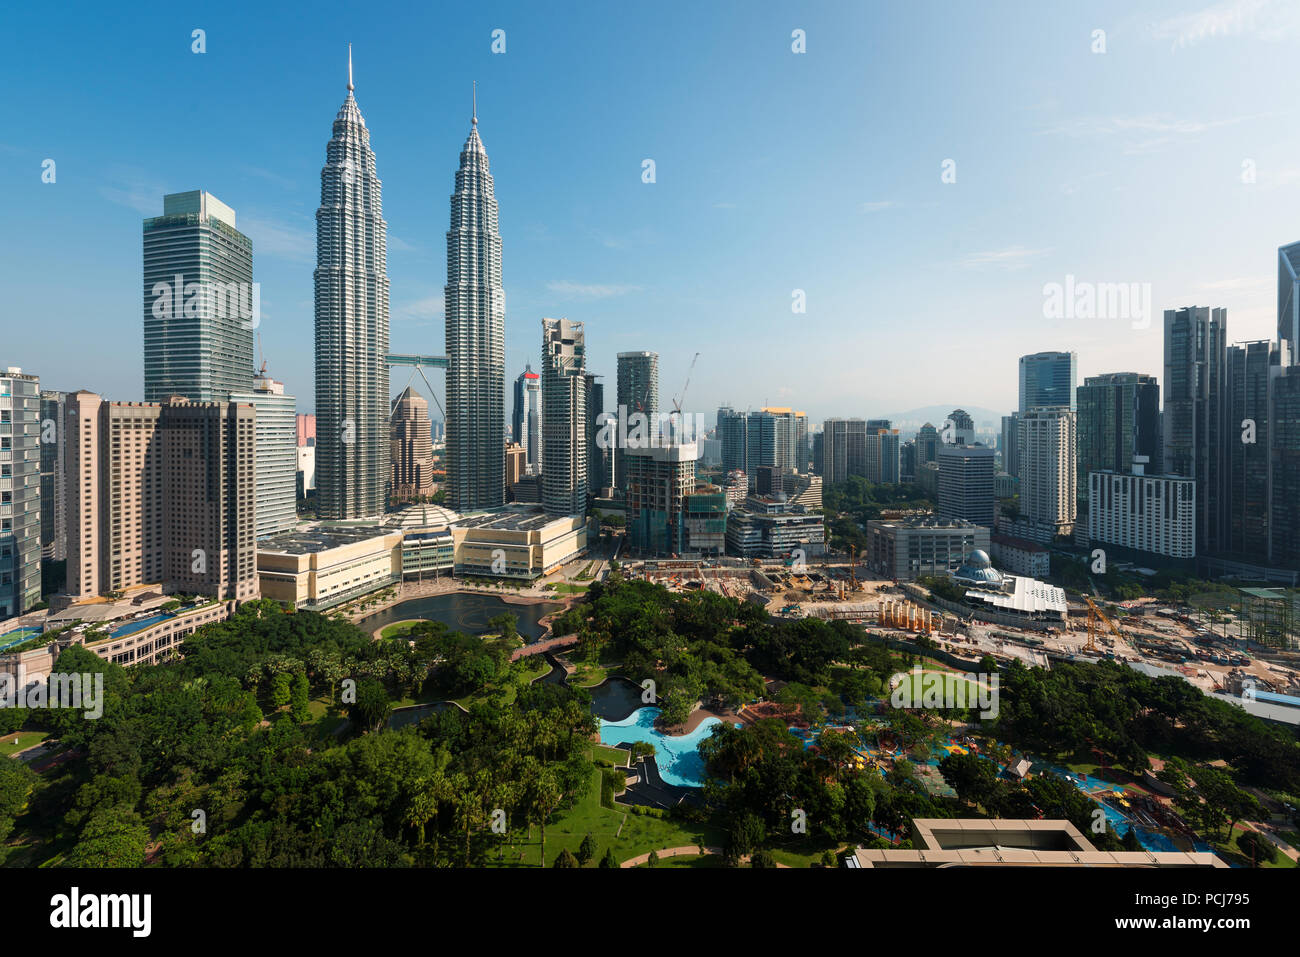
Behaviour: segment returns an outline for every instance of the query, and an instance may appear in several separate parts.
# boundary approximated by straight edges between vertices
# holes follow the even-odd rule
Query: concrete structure
[[[1288,346],[1289,365],[1300,364],[1300,298],[1300,241],[1278,248],[1277,339]]]
[[[725,553],[728,506],[726,494],[720,487],[713,485],[700,485],[685,496],[682,518],[684,531],[682,557],[718,558]]]
[[[512,441],[524,448],[527,474],[539,474],[541,466],[542,428],[541,397],[541,376],[531,371],[531,364],[516,378],[513,389]]]
[[[162,404],[106,402],[92,392],[80,391],[69,396],[67,407],[67,460],[68,561],[66,591],[72,599],[87,599],[144,585],[160,585],[162,590],[205,595],[224,601],[242,601],[257,597],[255,562],[255,409],[240,403],[194,403],[175,397]]]
[[[1023,539],[995,534],[991,536],[989,551],[992,558],[1002,567],[1017,575],[1030,578],[1045,579],[1050,575],[1050,552],[1039,544]]]
[[[993,527],[995,512],[994,487],[995,452],[992,448],[976,445],[958,445],[942,443],[939,448],[937,487],[937,514],[942,518],[959,518],[987,527]]]
[[[583,322],[544,318],[542,344],[543,361],[542,378],[543,437],[542,470],[543,504],[548,514],[556,516],[585,514],[588,490],[588,454],[591,446],[587,410],[587,380],[585,376],[585,338]]]
[[[748,475],[742,470],[737,469],[727,472],[725,481],[724,488],[729,509],[742,504],[749,495],[749,482]]]
[[[318,420],[316,471],[318,513],[322,519],[340,520],[382,516],[389,479],[389,281],[386,270],[386,224],[382,215],[382,190],[366,125],[354,96],[349,53],[348,94],[334,122],[321,179],[321,203],[317,213],[317,263],[315,273],[315,409]]]
[[[171,395],[183,395],[197,402],[225,401],[231,392],[247,392],[253,379],[253,331],[259,323],[259,297],[253,283],[251,241],[237,229],[235,211],[207,192],[194,191],[163,196],[163,215],[143,220],[143,301],[144,397],[147,402],[161,402]]]
[[[1060,626],[1067,620],[1068,608],[1064,590],[1028,576],[1016,576],[1004,574],[993,567],[991,558],[984,550],[976,550],[969,554],[965,561],[951,576],[952,582],[965,589],[965,603],[976,610],[976,614],[987,613],[995,620],[1034,622],[1047,622]]]
[[[937,501],[939,486],[939,467],[938,462],[927,462],[918,466],[916,483],[921,490],[933,500]]]
[[[1271,565],[1294,569],[1300,568],[1300,366],[1292,365],[1272,380],[1270,392],[1270,501],[1269,505],[1270,521],[1269,557]]]
[[[770,407],[746,415],[746,471],[754,479],[760,466],[776,466],[782,468],[795,468],[796,463],[800,421],[806,419],[805,414],[786,407]]]
[[[1175,559],[1192,559],[1197,553],[1196,526],[1196,485],[1195,480],[1179,476],[1145,475],[1145,460],[1140,456],[1126,473],[1104,471],[1091,473],[1089,477],[1088,534],[1093,543],[1106,543]]]
[[[729,407],[725,406],[718,409],[716,431],[722,447],[722,468],[729,474],[735,471],[748,472],[748,419],[746,413],[739,413]]]
[[[45,561],[62,561],[66,559],[66,494],[65,471],[66,447],[64,423],[67,393],[54,391],[40,391],[40,524],[41,558]]]
[[[1059,536],[1070,536],[1073,532],[1077,511],[1076,414],[1068,408],[1036,407],[1022,413],[1019,418],[1019,499],[1021,519],[1032,527],[1031,537],[1036,541],[1047,543]]]
[[[940,435],[941,441],[946,444],[963,445],[975,445],[974,423],[972,417],[962,409],[955,409],[949,416]]]
[[[781,491],[785,493],[788,502],[793,506],[799,506],[811,511],[821,511],[823,504],[822,498],[823,482],[822,476],[787,472],[781,476]]]
[[[797,549],[802,551],[805,559],[825,554],[825,528],[821,515],[789,504],[782,492],[772,496],[750,496],[742,507],[733,509],[728,518],[726,530],[727,551],[729,555],[747,558],[789,558]]]
[[[1221,308],[1189,307],[1164,312],[1164,390],[1162,467],[1166,473],[1196,479],[1197,539],[1197,551],[1214,553],[1225,549],[1228,541],[1227,502],[1228,448],[1226,422],[1226,310]]]
[[[898,430],[883,428],[868,428],[865,438],[866,477],[868,481],[879,484],[898,484],[901,480],[901,438]]]
[[[1024,413],[1037,408],[1058,408],[1063,407],[1076,410],[1077,362],[1077,352],[1049,352],[1022,356],[1019,361],[1019,412]]]
[[[297,521],[298,450],[296,444],[296,404],[294,396],[285,394],[283,384],[269,377],[264,370],[253,380],[252,391],[231,392],[229,401],[253,406],[256,412],[255,449],[256,515],[255,534],[258,539],[292,529]]]
[[[627,417],[642,412],[651,422],[656,422],[659,406],[659,353],[647,351],[619,352],[616,357],[616,398],[618,407],[626,409]],[[622,460],[622,450],[615,450],[615,484],[618,490],[627,492],[627,465]]]
[[[624,454],[627,472],[626,507],[627,546],[633,551],[656,555],[681,554],[685,547],[685,528],[683,521],[686,497],[696,487],[696,465],[699,453],[696,443],[674,443],[653,448],[627,449]]]
[[[914,848],[877,850],[860,847],[844,862],[849,869],[963,867],[981,866],[1142,867],[1188,867],[1227,868],[1227,864],[1213,853],[1201,852],[1100,851],[1068,820],[1034,820],[957,818],[927,819],[917,818],[912,821]]]
[[[1001,417],[1001,443],[999,448],[1002,458],[1002,471],[1018,479],[1019,471],[1019,412]]]
[[[400,502],[432,496],[436,490],[433,474],[434,464],[431,430],[427,400],[408,386],[393,402],[390,417],[390,439],[391,499]]]
[[[506,448],[505,454],[506,480],[508,488],[513,486],[526,476],[527,470],[527,463],[526,452],[523,446],[516,443],[509,443]]]
[[[535,508],[511,507],[462,519],[451,529],[455,544],[455,574],[459,576],[492,577],[533,580],[586,553],[588,532],[585,520],[580,516],[550,516]]]
[[[613,489],[614,485],[613,465],[615,448],[602,448],[600,436],[606,417],[603,383],[599,381],[602,377],[590,372],[584,372],[586,401],[585,420],[587,431],[587,482],[589,495],[594,497]]]
[[[927,422],[918,431],[916,438],[917,448],[917,462],[918,474],[921,466],[927,463],[937,462],[939,445],[941,444],[941,438],[938,431],[932,424]]]
[[[42,405],[39,377],[21,372],[20,367],[5,367],[0,373],[0,620],[25,613],[41,601],[42,515],[42,478],[41,473]]]
[[[296,484],[298,497],[305,500],[307,492],[315,490],[315,445],[311,446],[299,446],[296,451],[297,469]]]
[[[302,447],[309,446],[314,447],[316,443],[316,415],[299,413],[296,416],[297,446]]]
[[[292,532],[274,536],[258,543],[256,560],[261,596],[292,605],[299,609],[319,611],[400,581],[403,531],[370,526],[319,528],[304,532]]]
[[[867,546],[864,557],[870,569],[895,581],[912,581],[919,577],[945,575],[959,568],[967,555],[976,550],[988,550],[990,541],[989,527],[972,524],[962,519],[938,519],[931,515],[918,515],[900,519],[879,519],[866,522]]]

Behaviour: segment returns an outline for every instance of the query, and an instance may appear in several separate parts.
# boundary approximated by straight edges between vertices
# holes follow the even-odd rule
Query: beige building
[[[255,409],[244,403],[193,403],[176,396],[163,403],[106,402],[96,394],[81,390],[67,398],[67,444],[65,461],[68,528],[67,594],[74,602],[146,584],[238,602],[257,597],[255,562],[254,443]]]
[[[500,510],[464,519],[451,528],[455,552],[454,568],[456,575],[534,579],[585,553],[587,548],[587,524],[582,516],[547,516],[535,508]]]
[[[1056,535],[1072,535],[1077,514],[1077,414],[1072,409],[1064,408],[1035,408],[1018,415],[1019,503],[1021,521],[1017,527],[1025,526],[1027,538],[1040,543],[1049,543]]]
[[[270,537],[257,544],[257,572],[262,596],[306,610],[322,610],[383,587],[397,583],[401,579],[403,531],[373,527],[317,528],[307,532],[292,532]]]
[[[526,451],[520,443],[510,443],[506,445],[505,456],[506,482],[507,487],[515,485],[524,477],[527,465],[526,458]]]
[[[393,402],[390,421],[391,481],[391,496],[396,501],[407,501],[420,497],[432,496],[436,488],[433,478],[433,451],[427,401],[408,386]]]
[[[1224,867],[1229,866],[1213,853],[1203,852],[1099,851],[1071,822],[1064,820],[971,819],[914,819],[913,849],[868,849],[860,847],[844,862],[849,869],[876,868],[919,868],[987,866],[1163,867]]]

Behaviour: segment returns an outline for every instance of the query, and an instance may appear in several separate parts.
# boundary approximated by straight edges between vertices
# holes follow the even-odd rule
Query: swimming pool
[[[175,617],[169,613],[165,613],[127,622],[111,631],[110,638],[117,638],[140,630]]]
[[[612,746],[640,741],[651,742],[656,748],[656,764],[664,782],[676,786],[697,788],[702,786],[706,775],[704,762],[698,750],[699,743],[710,735],[713,726],[722,723],[717,717],[708,717],[691,733],[679,736],[666,735],[655,727],[655,722],[662,710],[657,707],[642,707],[621,721],[606,721],[602,719],[600,723],[600,742]]]

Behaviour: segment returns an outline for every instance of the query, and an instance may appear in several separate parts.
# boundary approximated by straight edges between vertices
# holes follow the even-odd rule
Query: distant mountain
[[[927,422],[941,430],[949,414],[955,409],[962,408],[973,418],[976,433],[996,433],[1001,431],[1001,416],[1014,410],[996,411],[973,405],[948,404],[923,407],[877,417],[889,419],[893,428],[899,429],[906,438]]]

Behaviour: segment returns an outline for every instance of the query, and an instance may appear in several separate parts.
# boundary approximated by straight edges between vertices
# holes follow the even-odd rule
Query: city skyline
[[[944,76],[920,84],[914,97],[836,119],[815,97],[788,145],[757,114],[767,93],[781,107],[814,89],[874,88],[849,53],[875,36],[906,35],[908,14],[892,10],[876,28],[859,12],[793,14],[765,5],[727,43],[758,71],[757,89],[746,92],[691,53],[708,38],[659,32],[631,36],[609,11],[592,10],[593,32],[580,38],[554,32],[524,10],[503,18],[507,52],[492,54],[492,26],[470,17],[445,24],[452,52],[435,81],[412,79],[417,47],[311,25],[290,51],[231,48],[230,24],[209,26],[206,61],[177,38],[174,88],[138,90],[135,77],[121,78],[141,104],[141,129],[177,95],[202,103],[219,96],[212,61],[274,76],[274,88],[228,121],[234,130],[278,129],[255,164],[186,147],[131,148],[93,180],[39,118],[19,119],[0,151],[0,168],[17,184],[16,212],[36,225],[26,246],[12,250],[18,313],[36,309],[54,240],[39,224],[88,212],[85,237],[60,234],[62,262],[91,240],[110,250],[87,268],[97,307],[89,310],[77,288],[57,300],[52,318],[77,328],[87,313],[107,317],[85,333],[111,354],[116,345],[99,331],[130,319],[115,241],[169,192],[208,188],[237,209],[253,243],[263,295],[262,333],[267,356],[305,412],[316,407],[301,343],[309,327],[307,201],[319,146],[304,118],[325,108],[346,40],[356,44],[379,137],[394,224],[393,351],[442,354],[436,281],[441,245],[429,215],[439,204],[427,164],[451,150],[474,78],[489,101],[495,164],[507,217],[501,229],[512,251],[505,356],[507,376],[538,359],[530,330],[543,314],[564,314],[589,324],[589,369],[609,375],[618,350],[659,350],[666,392],[677,390],[697,345],[701,354],[689,405],[754,409],[795,400],[814,422],[838,415],[887,414],[934,401],[1012,410],[1015,390],[1001,366],[963,367],[963,356],[982,351],[1076,350],[1080,377],[1109,372],[1160,373],[1159,313],[1201,303],[1232,311],[1234,341],[1271,337],[1276,329],[1276,250],[1296,240],[1285,214],[1293,184],[1285,145],[1261,113],[1226,114],[1230,101],[1208,89],[1228,71],[1261,85],[1263,28],[1170,44],[1172,6],[1158,4],[1147,27],[1117,5],[1092,15],[1109,28],[1106,54],[1090,52],[1092,24],[1036,10],[1003,36],[1031,74],[1040,56],[1074,57],[1098,89],[1079,91],[1073,110],[1030,102],[1018,91],[1011,107],[972,103],[973,118],[950,123],[951,145],[908,133],[886,157],[867,149],[864,126],[886,132],[910,102],[934,112]],[[581,80],[536,82],[544,37],[547,57],[569,45],[591,47],[581,69],[615,68],[620,76],[651,55],[682,55],[689,74],[651,96],[649,113],[630,120],[620,100],[574,89]],[[136,395],[140,358],[124,349],[110,363],[65,355],[36,330],[18,329],[11,357],[56,389],[92,388],[122,399]],[[1151,283],[1153,300],[1145,329],[1123,320],[1046,319],[1044,286],[1081,283]],[[1207,118],[1103,121],[1087,111],[1122,102],[1123,78],[1153,55],[1168,65],[1149,107],[1181,82],[1194,82],[1179,102],[1212,111]],[[50,75],[26,48],[13,55],[18,85],[45,81],[93,133],[99,92]],[[922,320],[937,331],[933,384],[869,357],[905,347],[909,327]],[[793,334],[814,327],[866,358],[833,363],[763,348],[772,336]],[[1190,245],[1176,226],[1188,213],[1151,220],[1193,184],[1217,242]],[[1042,223],[984,230],[992,209],[1032,199],[1023,178],[1051,181],[1038,192]],[[951,280],[919,297],[900,288],[932,254],[938,234],[954,236],[939,257]],[[590,188],[562,203],[536,186],[539,175],[562,169],[580,172]],[[794,156],[817,155],[830,188],[788,190]],[[821,223],[807,253],[767,237],[811,215]],[[976,129],[992,108],[1016,120],[1005,144],[991,144]],[[757,335],[731,343],[715,332],[743,314]],[[1208,145],[1213,157],[1166,162],[1182,141]],[[700,243],[714,247],[714,285],[706,290]],[[989,28],[971,14],[952,13],[976,41]],[[41,160],[62,159],[56,183],[40,182]],[[689,207],[700,221],[699,235],[684,235],[678,223]],[[807,53],[794,54],[788,37],[793,28],[807,30]],[[791,314],[791,291],[806,292],[807,313]],[[656,182],[643,183],[642,158],[656,159]],[[956,159],[956,183],[941,182],[941,164]],[[680,168],[705,161],[706,175],[683,178]],[[970,51],[957,49],[952,75],[969,66]],[[690,144],[705,133],[712,149],[701,158]],[[603,132],[598,142],[581,135],[596,117]],[[1009,67],[996,66],[990,84],[1009,83]],[[741,111],[744,120],[718,120],[723,107]],[[85,50],[88,66],[101,62],[102,52]],[[592,38],[615,38],[621,55]],[[1217,163],[1225,182],[1204,179]],[[721,16],[706,10],[703,33]],[[1130,239],[1129,221],[1149,224]],[[707,98],[690,93],[707,79]],[[1257,179],[1245,184],[1247,159]]]

